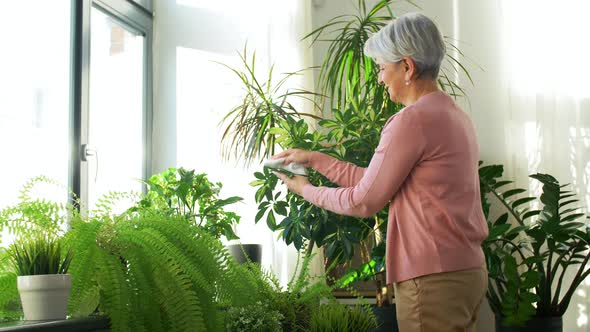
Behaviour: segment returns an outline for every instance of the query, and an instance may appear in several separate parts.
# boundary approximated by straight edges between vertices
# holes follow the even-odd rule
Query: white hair
[[[378,63],[394,63],[402,60],[404,56],[408,56],[413,60],[417,67],[418,77],[437,79],[442,61],[445,55],[446,48],[441,33],[433,21],[423,14],[417,13],[408,13],[393,20],[378,32],[369,38],[364,46],[364,51],[366,55],[372,58]]]

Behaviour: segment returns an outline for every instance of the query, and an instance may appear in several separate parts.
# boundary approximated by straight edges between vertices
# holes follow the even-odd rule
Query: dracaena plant
[[[529,176],[542,184],[542,191],[539,197],[521,196],[527,191],[520,188],[504,189],[513,182],[502,180],[503,167],[498,165],[480,167],[480,176],[483,207],[488,221],[489,235],[483,244],[489,275],[488,300],[492,309],[497,316],[502,317],[504,325],[523,325],[532,317],[558,317],[564,314],[576,289],[590,274],[590,231],[589,224],[583,220],[588,217],[581,212],[575,194],[551,175],[545,174],[536,174]],[[489,210],[491,202],[489,195],[504,208],[505,212],[495,219],[489,218]],[[567,272],[573,272],[574,276],[569,282],[564,283],[564,278]],[[539,208],[530,208],[530,202],[537,202]]]
[[[222,123],[225,127],[221,140],[223,157],[227,159],[233,157],[238,160],[243,159],[248,166],[255,159],[266,158],[274,154],[276,143],[272,130],[277,127],[279,122],[284,120],[293,115],[317,118],[315,115],[297,111],[291,102],[294,97],[311,101],[315,104],[314,98],[317,94],[301,89],[289,89],[284,85],[291,77],[302,74],[303,70],[295,72],[283,73],[281,78],[277,82],[273,76],[274,64],[268,72],[268,76],[263,80],[259,80],[256,75],[256,52],[249,57],[246,45],[239,55],[243,69],[234,68],[226,64],[219,63],[233,72],[240,80],[244,93],[240,103],[232,108],[222,119]]]

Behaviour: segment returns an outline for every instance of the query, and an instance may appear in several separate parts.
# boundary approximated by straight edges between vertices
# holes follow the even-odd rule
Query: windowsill
[[[14,331],[23,332],[95,332],[104,332],[109,331],[109,320],[105,317],[88,317],[84,318],[78,318],[62,320],[46,321],[24,321],[26,320],[4,322],[0,323],[0,332]]]

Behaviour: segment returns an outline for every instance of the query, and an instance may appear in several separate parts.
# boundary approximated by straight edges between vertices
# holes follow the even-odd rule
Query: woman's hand
[[[295,176],[291,178],[290,178],[285,174],[277,172],[273,172],[276,176],[286,184],[289,190],[296,194],[300,196],[302,196],[302,192],[305,185],[310,183],[306,177],[302,176]]]
[[[306,167],[308,167],[309,161],[311,155],[311,151],[304,150],[300,149],[289,149],[270,157],[273,159],[284,158],[283,163],[286,165],[294,162],[301,164]]]

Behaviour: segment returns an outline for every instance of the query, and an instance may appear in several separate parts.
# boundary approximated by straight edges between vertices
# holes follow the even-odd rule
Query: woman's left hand
[[[298,195],[302,196],[302,192],[305,185],[310,183],[306,177],[297,175],[291,178],[290,178],[285,174],[278,172],[273,172],[276,176],[286,184],[289,190]]]

